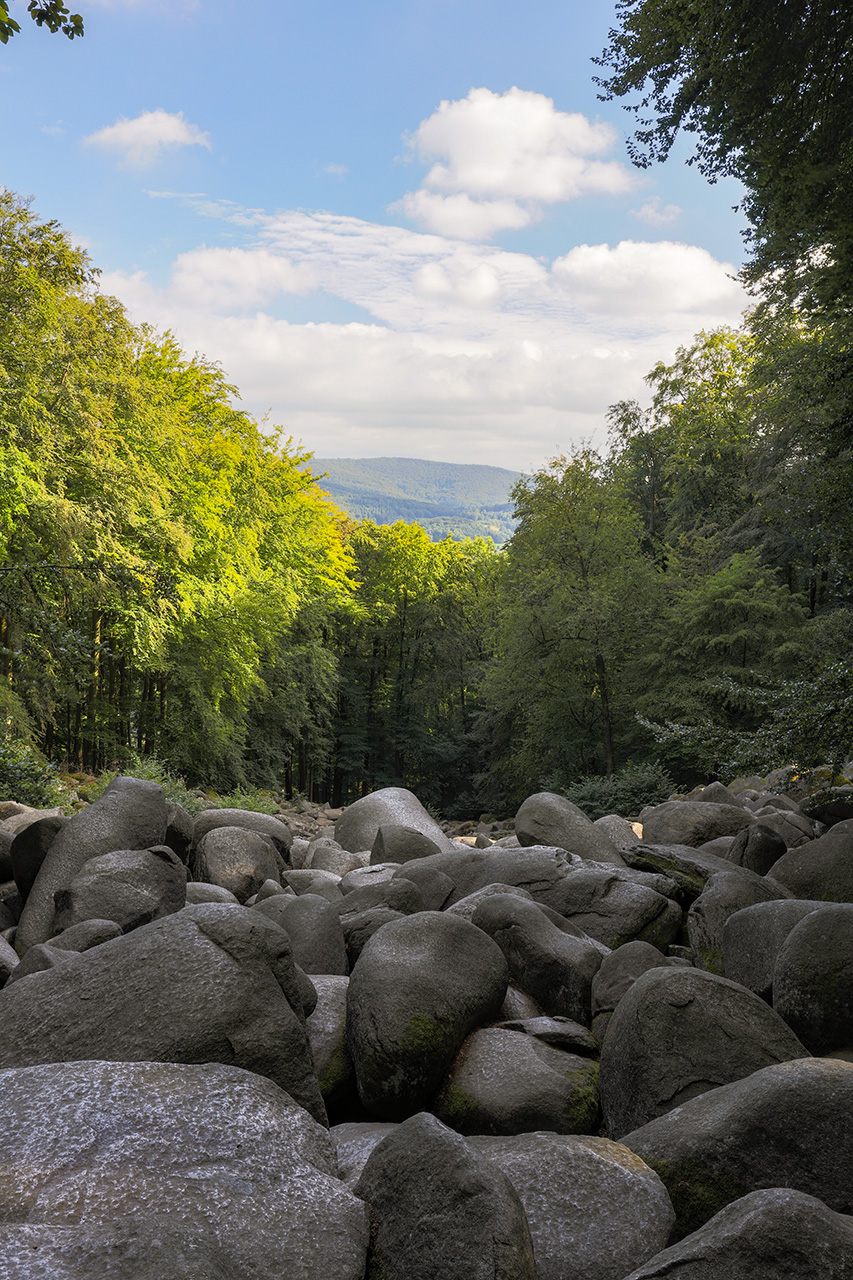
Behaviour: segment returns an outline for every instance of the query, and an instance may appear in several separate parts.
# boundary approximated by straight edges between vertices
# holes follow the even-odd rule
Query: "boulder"
[[[643,941],[633,941],[624,944],[611,952],[603,961],[593,979],[591,989],[591,1007],[594,1034],[600,1043],[602,1039],[611,1016],[622,998],[638,978],[649,969],[664,967],[674,968],[687,966],[689,962],[682,958],[665,956],[656,948]]]
[[[342,878],[332,872],[307,868],[290,871],[285,871],[282,876],[282,884],[292,889],[299,896],[309,893],[324,897],[331,902],[336,903],[340,902],[343,896],[338,888]]]
[[[218,825],[209,831],[198,840],[190,856],[190,871],[193,880],[226,888],[242,903],[254,895],[267,878],[279,879],[279,858],[274,846],[266,836],[244,828]]]
[[[12,832],[0,826],[0,883],[6,883],[14,878],[11,849],[15,837]]]
[[[721,1277],[748,1277],[760,1280],[853,1280],[853,1218],[832,1211],[817,1198],[784,1187],[752,1192],[726,1206],[703,1227],[631,1272],[624,1280],[717,1280]]]
[[[515,817],[515,833],[522,847],[541,846],[564,849],[582,858],[601,863],[610,863],[616,866],[624,866],[618,849],[611,839],[586,816],[580,808],[564,797],[554,793],[540,792],[529,797],[523,802]]]
[[[369,863],[368,851],[352,852],[345,850],[335,841],[327,837],[321,837],[311,842],[304,860],[304,868],[329,871],[342,878],[354,870],[364,869]]]
[[[369,884],[374,885],[392,879],[399,864],[393,863],[386,863],[357,868],[343,876],[339,885],[341,893],[345,896],[354,890],[362,888]]]
[[[187,864],[194,834],[194,823],[192,815],[179,803],[169,800],[167,804],[167,827],[163,843],[172,849],[184,864]]]
[[[642,826],[637,823],[632,824],[618,815],[612,814],[604,816],[594,821],[593,825],[607,837],[620,853],[636,844],[642,833]]]
[[[768,873],[773,865],[786,852],[787,846],[785,839],[770,826],[759,820],[755,825],[745,828],[736,835],[724,856],[736,865],[744,867],[762,876]]]
[[[248,810],[223,808],[204,810],[193,819],[193,843],[198,844],[203,837],[213,830],[220,827],[236,827],[265,837],[270,840],[278,853],[286,860],[293,841],[293,837],[289,827],[280,819],[267,814]]]
[[[228,889],[217,885],[191,881],[186,884],[186,905],[195,905],[209,902],[228,903],[239,905],[237,897]]]
[[[723,935],[725,923],[733,913],[755,904],[789,897],[787,891],[758,876],[748,878],[733,867],[730,871],[714,873],[708,880],[703,891],[690,907],[687,919],[688,938],[696,966],[721,975],[724,971],[723,950]]]
[[[391,921],[368,941],[351,974],[347,1000],[347,1034],[362,1103],[376,1117],[395,1121],[410,1115],[429,1103],[467,1035],[475,1027],[496,1017],[507,987],[507,967],[501,950],[487,935],[468,922],[436,912],[424,912]]]
[[[723,930],[723,964],[726,977],[750,989],[767,1001],[771,1001],[774,970],[779,950],[790,932],[805,916],[825,905],[821,902],[798,899],[788,899],[757,903],[736,912],[726,920]]]
[[[499,1029],[515,1031],[532,1036],[543,1043],[562,1050],[584,1056],[597,1056],[599,1046],[588,1029],[580,1023],[562,1016],[534,1016],[501,1021],[496,1025]]]
[[[385,825],[402,826],[421,833],[443,850],[449,843],[438,823],[431,817],[415,795],[404,788],[392,787],[375,791],[356,801],[345,809],[335,825],[335,839],[345,849],[352,852],[372,849],[380,827]]]
[[[226,904],[203,904],[185,909],[76,956],[68,967],[37,973],[0,991],[0,1068],[98,1058],[106,1061],[227,1062],[269,1077],[322,1122],[326,1117],[308,1046],[300,993],[288,934],[259,913]]]
[[[0,1166],[18,1173],[0,1181],[0,1220],[13,1257],[22,1257],[21,1270],[11,1270],[8,1252],[0,1260],[0,1275],[21,1277],[151,1277],[250,1277],[254,1280],[362,1280],[369,1234],[366,1209],[337,1179],[334,1150],[328,1132],[271,1081],[232,1066],[88,1061],[3,1071],[1,1075]],[[216,1270],[205,1270],[193,1256],[196,1246]],[[69,1271],[53,1270],[53,1256]],[[29,1259],[22,1249],[26,1240],[33,1246]],[[179,1269],[184,1256],[192,1269]]]
[[[755,817],[738,804],[718,803],[693,799],[670,801],[643,811],[642,815],[644,844],[683,845],[695,847],[721,836],[734,835],[755,822]]]
[[[702,1095],[624,1136],[623,1143],[659,1173],[670,1194],[677,1216],[675,1238],[679,1239],[702,1226],[722,1208],[754,1190],[784,1186],[818,1197],[837,1213],[853,1213],[853,1065],[836,1059],[807,1058],[771,1066]]]
[[[773,1064],[806,1056],[807,1051],[782,1019],[757,996],[727,979],[693,968],[655,968],[641,975],[622,997],[607,1027],[601,1051],[601,1105],[609,1136],[616,1139],[701,1094]]]
[[[20,962],[16,950],[4,939],[0,937],[0,987],[4,986],[10,978]]]
[[[687,907],[699,896],[712,875],[718,872],[735,872],[753,883],[762,879],[777,891],[778,896],[787,896],[787,892],[783,886],[768,877],[760,877],[746,868],[738,867],[724,856],[718,855],[708,850],[681,845],[653,845],[642,843],[625,852],[625,858],[631,868],[653,873],[663,874],[677,885],[681,900]]]
[[[550,921],[535,903],[510,894],[485,897],[473,914],[472,923],[493,938],[505,956],[510,977],[523,990],[532,996],[546,1013],[566,1016],[588,1026],[591,1020],[591,982],[602,961],[601,952],[578,930],[574,937]]]
[[[67,890],[78,873],[91,858],[118,850],[152,848],[163,843],[167,825],[166,803],[162,788],[153,783],[129,777],[119,777],[114,780],[96,801],[70,818],[56,834],[31,886],[19,923],[15,946],[21,955],[31,946],[47,940],[54,933],[55,893]]]
[[[558,1135],[547,1131],[506,1136],[470,1136],[469,1145],[497,1165],[512,1183],[526,1212],[532,1238],[538,1280],[623,1280],[626,1271],[665,1247],[675,1216],[667,1191],[657,1175],[625,1147],[604,1138]]]
[[[774,806],[761,809],[755,811],[755,817],[757,822],[776,833],[784,842],[787,848],[798,847],[814,839],[817,833],[814,823],[804,815],[781,810]]]
[[[536,1269],[527,1219],[517,1194],[504,1173],[431,1115],[419,1114],[399,1125],[370,1153],[354,1192],[369,1203],[376,1228],[368,1274],[388,1280],[530,1280],[536,1280]]]
[[[527,1034],[495,1027],[478,1030],[466,1041],[431,1109],[445,1123],[462,1134],[513,1134],[541,1129],[563,1134],[595,1132],[599,1124],[598,1063],[588,1057],[566,1052]]]
[[[405,863],[412,860],[442,852],[446,845],[446,840],[438,842],[417,828],[390,823],[380,825],[371,847],[370,860],[372,865],[390,862]]]
[[[315,1070],[327,1110],[331,1115],[349,1106],[357,1111],[358,1102],[353,1065],[348,1051],[346,1035],[346,1005],[348,977],[335,975],[317,975],[312,979],[317,995],[316,1008],[305,1021]]]
[[[164,845],[150,849],[118,851],[89,859],[67,888],[55,894],[54,932],[59,933],[89,920],[112,920],[125,932],[182,909],[186,904],[186,871],[177,854]]]
[[[324,898],[313,894],[298,896],[278,894],[259,901],[252,909],[273,921],[287,932],[290,938],[295,962],[309,975],[348,975],[349,968],[343,932],[336,906]]]
[[[770,872],[773,878],[784,885],[798,898],[815,899],[831,902],[853,902],[853,819],[836,825],[819,838],[790,850],[773,865]]]
[[[515,885],[492,883],[477,890],[456,902],[446,908],[447,912],[471,921],[481,903],[492,897],[500,895],[512,895],[531,903],[534,901],[528,890]]]
[[[745,807],[741,799],[730,789],[717,780],[707,785],[691,796],[691,800],[706,803],[713,803],[732,806],[739,808]]]
[[[335,1144],[340,1178],[348,1188],[352,1188],[356,1185],[366,1162],[374,1148],[386,1137],[398,1127],[396,1123],[375,1121],[341,1122],[331,1127],[330,1134]]]
[[[853,1048],[853,904],[828,904],[808,914],[791,929],[779,950],[773,976],[773,1006],[811,1053],[822,1054],[834,1049]]]

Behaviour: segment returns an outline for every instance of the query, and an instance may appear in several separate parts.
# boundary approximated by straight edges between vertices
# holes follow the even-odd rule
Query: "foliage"
[[[52,807],[62,803],[63,793],[56,770],[32,744],[19,739],[0,737],[0,796],[33,807]]]
[[[545,789],[561,794],[574,803],[592,820],[615,813],[626,818],[637,816],[643,807],[663,803],[674,792],[675,784],[670,774],[659,762],[650,761],[643,763],[627,763],[610,775],[585,775],[568,784],[562,783],[557,779],[546,779],[543,783]]]
[[[28,0],[28,11],[38,26],[45,26],[53,33],[60,31],[70,39],[84,35],[82,16],[71,13],[61,0]],[[6,44],[12,36],[20,32],[20,26],[10,15],[7,0],[0,0],[0,43]]]
[[[627,107],[637,118],[631,158],[642,167],[667,157],[680,130],[695,136],[693,161],[711,181],[724,176],[735,177],[747,187],[742,206],[752,225],[747,234],[754,256],[746,275],[790,300],[803,299],[813,308],[837,306],[846,311],[853,286],[853,217],[849,198],[853,173],[853,85],[845,71],[853,54],[853,12],[828,0],[793,0],[774,7],[770,21],[765,6],[753,0],[721,5],[713,0],[617,0],[618,26],[610,32],[608,46],[596,62],[610,73],[597,80],[604,99],[630,98]]]

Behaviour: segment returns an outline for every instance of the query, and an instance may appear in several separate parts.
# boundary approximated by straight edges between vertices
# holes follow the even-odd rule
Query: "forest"
[[[406,785],[446,817],[506,811],[541,787],[607,803],[619,786],[654,798],[711,778],[846,760],[853,742],[853,381],[849,88],[829,75],[831,48],[848,48],[852,20],[826,6],[786,5],[791,31],[742,22],[744,5],[731,7],[733,30],[720,33],[718,7],[701,0],[686,27],[677,4],[622,2],[620,25],[600,60],[602,98],[635,98],[634,161],[643,166],[666,156],[679,129],[697,138],[695,161],[706,176],[734,175],[745,184],[751,258],[744,272],[757,300],[740,328],[706,332],[648,373],[649,401],[613,404],[607,448],[576,447],[514,486],[516,531],[500,551],[484,538],[433,541],[417,523],[380,526],[337,510],[316,485],[310,456],[239,409],[223,369],[182,351],[172,335],[134,324],[117,301],[98,293],[96,269],[57,225],[5,190],[0,197],[0,715],[3,778],[50,763],[91,773],[151,758],[190,784],[224,789],[251,785],[339,805],[382,785]]]

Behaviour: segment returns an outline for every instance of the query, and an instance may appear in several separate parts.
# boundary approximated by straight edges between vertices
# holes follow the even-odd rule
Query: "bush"
[[[0,740],[0,797],[38,808],[55,806],[63,803],[65,796],[56,770],[34,746],[21,740]]]
[[[567,785],[555,785],[553,780],[544,784],[545,788],[561,794],[574,803],[593,821],[608,814],[617,814],[626,818],[637,815],[644,806],[663,803],[675,789],[674,781],[664,767],[657,762],[642,764],[627,764],[608,776],[586,775]]]

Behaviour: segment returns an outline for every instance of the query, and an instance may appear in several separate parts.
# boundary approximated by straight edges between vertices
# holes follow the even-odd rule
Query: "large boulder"
[[[668,1193],[657,1175],[625,1147],[601,1137],[560,1135],[549,1132],[533,1132],[504,1137],[480,1136],[468,1138],[469,1145],[495,1163],[508,1176],[526,1212],[534,1247],[537,1280],[622,1280],[628,1270],[665,1247],[675,1217]]]
[[[292,833],[285,822],[271,815],[248,810],[229,808],[205,810],[195,816],[193,823],[193,841],[196,845],[209,832],[219,827],[237,827],[265,837],[270,840],[281,857],[286,860],[293,841]]]
[[[759,820],[754,826],[746,827],[735,836],[724,856],[736,865],[744,867],[762,876],[768,873],[775,862],[784,855],[788,847],[784,838],[773,828]]]
[[[242,903],[253,897],[268,878],[278,881],[280,873],[280,856],[270,839],[265,835],[239,826],[215,826],[198,839],[190,856],[189,866],[193,880],[226,888]]]
[[[499,945],[506,959],[510,976],[520,988],[532,996],[546,1013],[562,1015],[588,1025],[591,1020],[591,983],[603,959],[601,952],[578,928],[570,932],[554,924],[535,903],[510,894],[500,894],[485,898],[473,913],[472,923],[485,932]]]
[[[739,910],[727,918],[723,930],[723,968],[726,977],[748,988],[770,1003],[772,996],[773,979],[777,956],[785,940],[795,925],[812,912],[826,905],[820,902],[792,898],[759,903]]]
[[[595,1132],[599,1122],[598,1066],[595,1061],[546,1044],[537,1037],[498,1027],[489,1027],[476,1031],[465,1043],[432,1109],[447,1125],[464,1134],[512,1134],[541,1129],[563,1134]]]
[[[309,975],[348,975],[349,969],[343,931],[336,907],[325,898],[312,894],[290,896],[282,893],[268,897],[257,903],[252,909],[272,920],[287,932],[291,941],[295,961]]]
[[[770,1065],[806,1056],[807,1051],[782,1019],[755,994],[721,977],[693,968],[656,968],[643,973],[624,994],[607,1027],[601,1051],[601,1105],[609,1136],[616,1139],[699,1095]]]
[[[34,974],[0,991],[0,1068],[81,1060],[233,1063],[269,1077],[322,1122],[325,1111],[311,1060],[297,976],[287,933],[261,915],[237,906],[206,904],[190,907],[74,957],[69,967]]]
[[[753,815],[737,804],[721,804],[710,801],[694,800],[677,800],[667,802],[643,811],[642,815],[644,843],[670,845],[686,845],[694,848],[722,836],[733,836],[756,821]]]
[[[830,904],[808,914],[790,930],[778,953],[773,978],[773,1007],[812,1053],[819,1054],[835,1049],[853,1049],[853,904]]]
[[[713,1280],[723,1277],[747,1277],[759,1280],[853,1280],[853,1218],[833,1212],[819,1199],[785,1187],[752,1192],[727,1206],[700,1229],[630,1273],[624,1280]]]
[[[419,1114],[400,1125],[372,1150],[354,1192],[369,1203],[376,1226],[368,1275],[390,1280],[521,1280],[536,1280],[537,1273],[525,1211],[510,1181],[495,1163],[489,1161],[431,1115]]]
[[[440,853],[446,846],[445,839],[439,843],[419,829],[399,824],[383,823],[379,828],[371,847],[370,864],[375,865],[390,862],[401,864],[415,859]]]
[[[589,819],[580,808],[564,797],[554,793],[540,792],[529,797],[522,803],[515,817],[515,833],[522,847],[545,846],[564,849],[582,858],[602,863],[624,866],[619,850],[606,833]]]
[[[592,981],[591,998],[594,1033],[601,1040],[612,1015],[622,998],[638,978],[649,969],[664,967],[683,968],[689,963],[686,959],[665,956],[649,943],[637,940],[623,944],[604,958]]]
[[[472,923],[436,912],[423,912],[391,921],[369,940],[351,973],[347,1001],[347,1035],[362,1101],[369,1112],[382,1119],[400,1120],[429,1104],[468,1033],[475,1027],[498,1016],[508,982],[507,965],[498,945]]]
[[[39,818],[14,834],[10,849],[11,871],[22,900],[26,900],[38,873],[56,836],[69,819],[61,815],[47,815]]]
[[[784,885],[797,897],[805,899],[816,899],[832,902],[853,902],[853,820],[848,820],[833,827],[820,838],[790,850],[773,865],[770,872],[773,878]]]
[[[724,971],[723,948],[724,926],[729,917],[740,910],[758,903],[771,901],[788,896],[788,892],[759,876],[745,876],[743,872],[733,867],[730,871],[714,873],[708,880],[703,891],[690,907],[687,918],[688,936],[696,966],[721,975]]]
[[[0,1166],[16,1175],[0,1178],[1,1274],[5,1277],[114,1277],[118,1280],[186,1276],[199,1280],[244,1276],[259,1280],[362,1280],[369,1233],[366,1208],[338,1180],[333,1146],[328,1132],[271,1081],[232,1066],[88,1061],[3,1071],[0,1075]]]
[[[118,777],[110,784],[99,799],[85,809],[73,815],[56,834],[32,885],[19,922],[15,945],[20,955],[36,943],[47,941],[54,931],[55,894],[69,889],[76,875],[91,858],[118,850],[151,848],[163,844],[168,820],[166,802],[162,788],[153,783],[130,777]]]
[[[351,852],[372,850],[380,827],[387,825],[408,828],[423,835],[440,849],[446,849],[450,843],[439,825],[428,813],[416,796],[405,788],[392,787],[374,791],[345,808],[335,825],[335,839],[345,849]]]
[[[329,1117],[348,1110],[358,1112],[358,1100],[353,1065],[348,1049],[346,1035],[346,1005],[348,978],[340,975],[315,975],[312,980],[317,994],[317,1003],[306,1024],[315,1070]]]
[[[853,1213],[853,1065],[836,1059],[805,1058],[761,1069],[744,1078],[706,1093],[624,1136],[623,1143],[659,1173],[670,1194],[678,1218],[674,1235],[678,1239],[699,1228],[725,1206],[754,1190],[785,1186],[816,1196],[838,1213]]]
[[[186,903],[186,871],[177,854],[166,845],[150,849],[117,851],[90,859],[73,879],[69,887],[55,896],[56,908],[54,931],[60,933],[87,920],[112,920],[125,932],[182,909]]]

